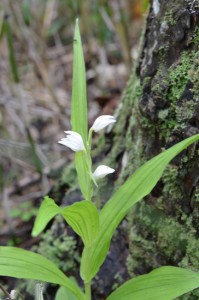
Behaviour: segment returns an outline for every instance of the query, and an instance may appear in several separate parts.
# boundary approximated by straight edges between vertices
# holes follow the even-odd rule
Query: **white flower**
[[[107,115],[103,115],[99,117],[95,120],[95,121],[92,127],[91,128],[96,132],[97,132],[109,125],[116,122],[115,118],[113,116]]]
[[[115,170],[109,167],[104,165],[100,165],[100,167],[99,165],[95,171],[94,171],[93,175],[95,179],[99,179],[105,177],[105,176],[114,172],[115,172]]]
[[[85,149],[82,137],[81,136],[81,135],[76,132],[72,131],[65,131],[66,135],[66,138],[62,138],[58,143],[62,144],[68,147],[74,151],[76,152],[80,151],[84,151]]]

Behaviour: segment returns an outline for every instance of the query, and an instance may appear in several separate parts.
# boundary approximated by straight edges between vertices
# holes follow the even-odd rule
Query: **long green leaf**
[[[85,247],[83,253],[81,264],[81,276],[87,283],[95,276],[106,257],[111,238],[116,228],[133,205],[151,192],[154,187],[160,178],[165,168],[172,159],[191,144],[199,140],[199,133],[175,145],[169,149],[163,152],[147,162],[142,166],[127,180],[125,184],[118,189],[112,197],[105,205],[101,211],[100,216],[100,231],[98,237],[91,247]]]
[[[18,248],[12,247],[0,246],[0,276],[7,276],[19,278],[38,280],[44,281],[56,284],[63,286],[70,291],[80,300],[85,300],[84,295],[77,285],[64,275],[51,261],[40,255],[29,251]]]
[[[148,274],[137,277],[128,281],[111,294],[106,300],[129,300],[133,299],[138,300],[172,300],[194,289],[199,287],[199,273],[194,272],[189,270],[175,267],[162,267],[153,271]]]
[[[87,114],[87,103],[86,84],[85,65],[82,46],[81,38],[78,23],[78,19],[76,22],[74,37],[74,53],[73,72],[72,95],[72,109],[71,116],[72,130],[78,132],[82,137],[85,144],[86,144],[87,140],[88,127]]]
[[[84,57],[83,52],[80,33],[78,23],[78,19],[76,22],[74,38],[74,54],[73,73],[72,96],[72,103],[71,120],[72,130],[78,132],[82,136],[85,146],[87,142],[88,129],[87,112],[87,105],[86,82],[86,78]],[[89,191],[90,185],[90,176],[89,176],[85,158],[84,153],[80,152],[75,153],[75,160],[78,177],[79,183],[83,196],[88,200]]]
[[[55,204],[54,200],[46,196],[40,207],[39,211],[36,218],[32,233],[33,236],[36,236],[42,232],[50,220],[58,214],[62,215],[66,221],[73,229],[82,239],[85,246],[89,247],[91,245],[98,235],[99,229],[99,215],[97,210],[94,204],[90,201],[86,200],[79,202],[77,202],[69,206],[63,208],[59,207]]]

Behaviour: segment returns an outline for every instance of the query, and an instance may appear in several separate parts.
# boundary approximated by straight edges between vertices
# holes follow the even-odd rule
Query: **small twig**
[[[25,299],[21,293],[19,292],[18,294],[21,299],[24,300],[25,300]]]
[[[42,283],[36,283],[35,290],[35,300],[44,300],[43,296],[44,288],[44,284]]]
[[[2,285],[0,283],[0,288],[3,292],[8,298],[10,300],[11,300],[10,294],[6,291]]]

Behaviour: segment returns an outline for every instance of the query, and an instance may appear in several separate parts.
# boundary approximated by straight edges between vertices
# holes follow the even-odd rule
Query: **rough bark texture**
[[[134,69],[123,97],[122,104],[118,111],[118,120],[112,136],[106,136],[106,142],[101,145],[105,150],[107,163],[112,167],[116,166],[118,178],[114,179],[116,189],[138,167],[144,162],[158,153],[185,138],[199,132],[199,53],[198,49],[199,35],[199,13],[198,1],[176,0],[152,0],[151,6],[147,20],[140,59],[138,66]],[[129,214],[128,219],[130,225],[129,236],[129,254],[126,265],[131,276],[142,274],[163,265],[175,265],[199,271],[199,162],[197,146],[192,146],[175,159],[166,170],[161,180],[151,194],[143,201],[137,204],[133,211]],[[199,289],[179,299],[199,300]],[[101,188],[101,197],[106,198],[108,189]]]

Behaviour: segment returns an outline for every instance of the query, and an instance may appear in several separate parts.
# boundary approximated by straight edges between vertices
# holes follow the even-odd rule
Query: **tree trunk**
[[[199,53],[198,49],[199,35],[199,13],[198,1],[178,0],[152,0],[144,34],[140,59],[137,66],[133,71],[124,95],[113,134],[106,137],[105,150],[108,163],[112,167],[116,167],[118,176],[115,180],[115,188],[122,184],[140,165],[163,150],[184,139],[199,132]],[[127,260],[127,268],[131,277],[145,273],[160,266],[173,265],[199,270],[199,160],[197,146],[191,146],[174,160],[165,171],[162,178],[149,196],[145,200],[138,203],[128,217],[128,221],[130,225],[129,236],[129,254]],[[199,291],[197,290],[179,299],[198,299]],[[101,192],[102,198],[107,191],[102,188]]]

